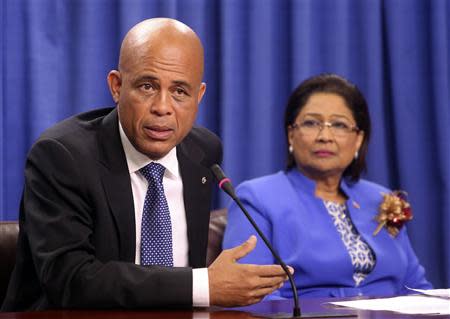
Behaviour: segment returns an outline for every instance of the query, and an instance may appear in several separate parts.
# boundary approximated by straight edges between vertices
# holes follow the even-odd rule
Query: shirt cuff
[[[208,268],[198,268],[193,270],[193,307],[209,307],[209,285]]]

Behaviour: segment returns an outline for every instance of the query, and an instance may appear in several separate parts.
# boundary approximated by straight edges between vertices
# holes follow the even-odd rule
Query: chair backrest
[[[8,286],[11,274],[15,264],[16,254],[16,250],[19,227],[18,222],[14,221],[0,221],[0,307],[3,302]]]
[[[208,247],[207,252],[207,266],[209,266],[217,257],[221,252],[222,250],[222,243],[224,232],[227,222],[227,209],[225,208],[212,211],[210,216],[209,231]]]

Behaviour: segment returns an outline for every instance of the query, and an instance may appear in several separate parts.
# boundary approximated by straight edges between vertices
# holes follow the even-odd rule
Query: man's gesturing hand
[[[257,240],[255,236],[251,236],[248,240],[239,246],[223,251],[211,265],[208,269],[210,297],[210,304],[218,306],[243,306],[259,302],[265,296],[271,293],[282,286],[287,277],[281,266],[277,265],[261,265],[239,264],[235,262],[245,256],[255,248]],[[290,267],[291,273],[294,272]]]

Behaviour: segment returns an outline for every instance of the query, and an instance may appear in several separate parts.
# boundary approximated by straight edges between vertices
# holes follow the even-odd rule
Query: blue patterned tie
[[[172,230],[169,209],[162,184],[165,167],[160,164],[153,162],[140,169],[141,174],[148,180],[148,187],[144,203],[141,233],[141,265],[150,265],[173,266],[172,235]]]

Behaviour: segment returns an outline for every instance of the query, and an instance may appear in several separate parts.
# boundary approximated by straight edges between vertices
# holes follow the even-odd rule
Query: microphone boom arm
[[[301,317],[301,312],[298,300],[298,295],[297,291],[292,275],[286,265],[272,246],[266,237],[261,231],[253,219],[245,208],[242,203],[236,195],[230,197],[234,198],[233,199],[241,209],[244,214],[258,234],[262,239],[276,260],[283,269],[287,275],[294,295],[294,302],[293,317]]]

